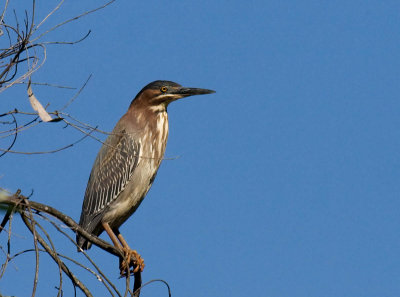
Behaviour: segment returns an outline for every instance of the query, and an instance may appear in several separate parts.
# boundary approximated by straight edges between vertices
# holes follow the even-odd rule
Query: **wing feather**
[[[123,130],[119,133],[110,135],[102,147],[96,159],[91,172],[87,186],[81,214],[80,225],[87,230],[96,227],[88,228],[94,217],[96,217],[104,211],[108,205],[118,198],[119,194],[123,191],[130,180],[138,163],[140,150],[140,144],[137,142]]]

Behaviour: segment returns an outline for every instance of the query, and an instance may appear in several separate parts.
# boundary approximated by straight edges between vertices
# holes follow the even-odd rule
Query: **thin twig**
[[[37,288],[39,269],[39,254],[37,240],[39,236],[37,233],[36,228],[36,223],[33,217],[32,211],[30,207],[29,208],[29,203],[28,199],[24,199],[24,203],[28,206],[27,207],[29,213],[29,217],[31,221],[31,226],[30,230],[32,233],[35,252],[35,265],[34,284],[32,290],[32,297],[34,297]]]
[[[69,269],[65,264],[63,261],[59,260],[61,264],[62,269],[69,277],[75,286],[78,286],[84,294],[88,297],[92,297],[92,295],[86,286],[78,279],[76,277]],[[58,261],[57,258],[58,258],[56,253],[51,250],[51,248],[50,248],[39,234],[36,234],[36,238],[37,240],[51,257],[52,257],[54,261]],[[31,232],[32,234],[33,232],[33,228],[32,224],[35,224],[31,221],[30,223],[29,219],[23,211],[21,213],[21,217],[23,220],[25,224]]]
[[[86,86],[90,79],[91,79],[92,75],[91,73],[83,85],[75,95],[59,110],[61,111],[67,108],[79,95]]]
[[[106,283],[107,282],[113,289],[118,295],[120,297],[122,297],[121,296],[114,284],[112,283],[100,269],[96,264],[89,256],[85,251],[81,251],[83,254],[90,262],[93,265],[100,275],[100,276],[95,273],[94,271],[87,267],[81,264],[75,263],[78,265],[82,267],[96,276],[97,280],[102,278],[103,285],[104,284],[112,296],[114,296],[114,295],[107,285]],[[58,232],[62,233],[65,237],[66,236],[78,249],[79,247],[75,240],[71,237],[65,232],[64,232],[58,224],[46,216],[42,214],[37,214],[40,216],[45,220],[49,222],[56,228]],[[103,280],[107,281],[106,282],[104,282]]]
[[[51,45],[61,45],[59,44],[68,45],[73,45],[79,43],[83,41],[91,34],[91,30],[89,30],[83,37],[75,41],[54,41],[42,42],[42,44]]]
[[[47,16],[36,26],[35,31],[38,30],[41,25],[52,15],[60,8],[64,1],[65,0],[60,1],[59,3]]]
[[[88,135],[89,134],[85,135],[76,141],[65,146],[57,149],[46,151],[27,152],[17,151],[12,150],[8,150],[0,148],[0,151],[3,151],[9,153],[18,154],[31,155],[48,154],[55,153],[69,148],[77,144],[82,141],[87,137],[90,135]],[[90,134],[92,132],[88,133]]]
[[[51,246],[52,251],[53,251],[58,254],[55,248],[55,246],[48,233],[35,219],[35,223],[44,234],[46,237]],[[62,291],[62,271],[61,262],[58,260],[60,259],[55,259],[59,269],[59,281],[58,292],[57,296],[60,296]]]
[[[165,280],[159,279],[155,279],[151,280],[147,282],[140,286],[137,290],[141,289],[146,286],[152,283],[156,282],[160,282],[166,285],[168,292],[168,297],[169,297],[173,296],[171,294],[171,290],[169,285]],[[136,291],[132,292],[135,293],[136,293]]]
[[[9,223],[8,234],[7,243],[7,250],[5,263],[2,264],[2,269],[0,275],[0,279],[2,278],[5,272],[8,265],[9,259],[10,261],[11,247],[11,238],[12,220],[13,216],[12,215],[14,210],[16,206],[9,206],[9,208],[5,217],[4,218],[3,222],[6,224],[8,219]],[[12,208],[11,212],[10,209],[10,208]],[[10,214],[9,212],[10,210]],[[4,230],[4,226],[3,227]]]
[[[63,89],[69,89],[73,90],[77,89],[76,87],[72,87],[68,86],[59,85],[47,83],[31,82],[32,85],[46,86],[58,88]],[[22,82],[19,84],[27,84],[26,82]]]
[[[18,124],[16,119],[14,115],[10,115],[13,117],[13,123],[15,123],[15,130],[14,137],[11,143],[7,149],[7,150],[1,153],[0,156],[1,157],[7,153],[7,151],[8,151],[13,147],[15,143],[17,138],[18,132],[17,127],[18,129]],[[1,228],[0,230],[1,232]]]
[[[117,0],[111,0],[103,5],[91,10],[85,12],[79,15],[60,23],[41,34],[39,36],[32,40],[32,42],[34,42],[39,39],[41,38],[45,35],[66,24],[70,22],[74,21],[82,17],[95,12],[104,8],[116,1]]]
[[[0,26],[3,22],[4,16],[8,6],[9,0],[6,0],[5,5],[5,6],[1,15],[0,20]]]

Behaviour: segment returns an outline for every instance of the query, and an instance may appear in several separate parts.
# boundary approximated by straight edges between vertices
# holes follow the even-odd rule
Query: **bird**
[[[119,230],[120,226],[135,212],[145,197],[153,183],[165,152],[169,129],[167,108],[170,103],[189,96],[215,93],[215,91],[207,89],[184,87],[177,83],[165,80],[157,80],[146,85],[131,102],[127,111],[120,119],[101,147],[94,162],[89,178],[85,192],[79,224],[83,229],[93,235],[98,236],[104,231],[108,234],[115,247],[123,253],[125,259],[120,259],[120,265],[121,275],[126,271],[130,273],[144,270],[144,261],[136,251],[131,249]],[[78,250],[88,250],[91,246],[91,242],[77,232],[76,238]],[[132,271],[129,270],[132,265]]]

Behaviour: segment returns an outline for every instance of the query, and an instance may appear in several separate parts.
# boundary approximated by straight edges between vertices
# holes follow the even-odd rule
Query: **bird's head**
[[[138,94],[132,102],[131,106],[136,103],[147,106],[154,109],[158,109],[161,108],[166,109],[169,103],[182,98],[190,96],[215,93],[215,91],[206,89],[183,87],[175,82],[169,81],[159,80],[151,83],[145,86]]]

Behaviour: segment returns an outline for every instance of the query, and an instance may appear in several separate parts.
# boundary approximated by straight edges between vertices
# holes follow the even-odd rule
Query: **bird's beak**
[[[195,88],[182,87],[172,92],[175,94],[180,96],[181,98],[190,96],[197,95],[208,94],[215,93],[215,91],[207,89]]]

